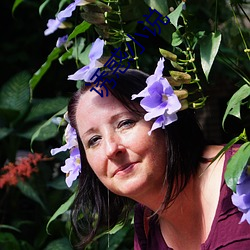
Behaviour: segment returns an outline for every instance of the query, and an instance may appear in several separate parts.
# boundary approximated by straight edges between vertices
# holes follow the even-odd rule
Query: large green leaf
[[[168,2],[165,0],[144,0],[144,1],[147,5],[153,9],[155,9],[159,12],[164,16],[168,14]]]
[[[24,71],[17,74],[12,77],[8,82],[4,84],[0,90],[0,108],[20,111],[21,113],[25,112],[28,106],[29,106],[30,94],[29,84],[30,74]]]
[[[244,84],[237,92],[236,91],[229,101],[227,105],[227,108],[224,115],[222,123],[223,129],[225,120],[228,115],[232,115],[240,119],[241,118],[240,111],[240,107],[242,103],[243,100],[249,96],[250,96],[250,87],[248,84]]]
[[[50,242],[44,250],[73,250],[72,246],[67,238],[63,238],[55,240],[51,242]]]
[[[168,15],[168,19],[169,18],[171,23],[172,23],[177,30],[178,27],[178,20],[181,15],[183,8],[183,7],[185,4],[185,2],[181,2],[177,8],[172,12]]]
[[[31,109],[25,121],[28,122],[36,120],[42,118],[40,117],[45,117],[49,115],[53,115],[54,114],[65,107],[66,106],[68,102],[68,98],[62,97],[57,97],[55,98],[49,98],[37,99],[33,99]]]
[[[4,138],[9,135],[12,131],[12,129],[10,128],[0,128],[0,140]]]
[[[43,208],[46,212],[47,210],[44,204],[40,198],[38,194],[27,182],[19,181],[17,185],[17,186],[22,193],[27,197],[41,205],[42,209]]]
[[[41,128],[42,124],[38,124],[35,126],[31,128],[29,128],[24,132],[20,132],[19,131],[18,136],[25,138],[29,140],[31,140],[31,139],[35,132],[39,130],[39,133],[37,137],[36,136],[36,141],[45,141],[52,138],[56,136],[58,132],[58,126],[55,124],[51,122]]]
[[[225,175],[225,179],[227,186],[233,190],[235,193],[236,189],[236,186],[237,182],[239,179],[244,168],[247,164],[248,161],[250,157],[250,142],[245,142],[234,155],[229,159],[226,170]]]
[[[62,115],[66,112],[67,108],[68,107],[64,107],[63,109],[59,111],[48,120],[39,127],[33,135],[31,139],[31,141],[30,145],[32,146],[34,139],[35,141],[38,137],[39,139],[39,137],[42,132],[43,128],[47,127],[50,123],[51,125],[51,122],[52,118],[58,116]]]
[[[83,33],[90,28],[91,24],[85,21],[84,20],[81,24],[77,25],[70,35],[69,34],[68,41],[69,41],[76,37],[79,34]]]
[[[46,230],[48,234],[49,231],[48,230],[49,226],[51,223],[52,222],[59,216],[63,214],[67,211],[68,211],[71,206],[72,205],[75,198],[75,192],[67,201],[60,206],[50,219],[48,223],[47,222]]]
[[[48,56],[46,61],[41,67],[33,76],[30,80],[29,84],[30,84],[31,89],[34,90],[34,89],[37,85],[43,76],[47,71],[50,67],[53,61],[59,58],[60,54],[62,51],[62,49],[60,48],[55,47],[52,51]]]
[[[201,62],[202,68],[207,80],[208,80],[208,76],[209,74],[215,58],[217,54],[218,50],[220,46],[221,40],[221,36],[220,32],[215,32],[217,33],[211,33],[207,36],[202,39],[200,44],[200,48]]]

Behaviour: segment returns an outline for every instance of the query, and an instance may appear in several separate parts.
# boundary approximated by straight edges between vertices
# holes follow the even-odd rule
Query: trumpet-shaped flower
[[[66,144],[62,145],[61,147],[57,148],[51,150],[51,155],[54,155],[60,152],[72,149],[74,147],[78,147],[77,137],[75,129],[69,124],[68,124],[65,130],[65,136]]]
[[[49,19],[47,24],[47,28],[44,32],[44,33],[46,36],[53,33],[54,32],[60,27],[63,27],[62,23],[67,19],[65,18],[71,17],[73,12],[76,8],[77,6],[81,6],[89,4],[94,1],[92,0],[88,0],[90,1],[84,0],[75,0],[74,2],[69,5],[63,10],[61,11],[57,14],[55,19]]]
[[[250,176],[247,171],[249,169],[247,168],[242,172],[241,177],[240,177],[236,186],[236,193],[233,193],[232,198],[232,203],[236,206],[237,206],[239,210],[243,213],[242,217],[239,223],[241,223],[246,220],[250,225]]]
[[[90,63],[77,71],[73,74],[68,76],[68,79],[71,80],[83,80],[86,82],[94,82],[96,78],[97,77],[92,77],[97,69],[102,65],[101,63],[97,61],[102,55],[103,54],[104,40],[97,38],[95,42],[93,43],[90,51],[89,56]]]
[[[164,68],[164,58],[159,60],[156,70],[153,75],[149,76],[146,81],[147,87],[138,94],[136,95],[132,95],[132,100],[138,97],[144,97],[140,102],[140,104],[147,112],[144,117],[145,120],[148,121],[156,118],[149,133],[149,136],[152,131],[160,127],[164,128],[169,124],[177,120],[176,112],[181,108],[181,105],[171,86],[167,80],[162,76],[162,72]]]
[[[73,148],[70,152],[70,157],[65,161],[65,165],[61,167],[61,171],[65,173],[66,173],[66,180],[65,180],[68,187],[71,187],[73,182],[74,181],[76,180],[78,176],[81,171],[80,156],[79,148],[77,147],[75,148]]]
[[[51,150],[51,154],[54,155],[58,153],[63,151],[70,150],[70,156],[69,158],[65,160],[65,165],[61,168],[62,172],[66,173],[66,183],[68,187],[71,187],[72,183],[77,177],[79,174],[81,170],[80,159],[80,154],[78,146],[76,130],[69,124],[68,124],[65,130],[65,136],[66,144],[65,144],[59,148],[56,148]]]

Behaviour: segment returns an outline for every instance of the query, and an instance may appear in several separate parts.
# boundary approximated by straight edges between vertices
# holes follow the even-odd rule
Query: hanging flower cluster
[[[163,77],[164,62],[164,58],[161,58],[158,62],[157,66],[153,75],[149,76],[146,81],[147,85],[145,89],[140,92],[140,93],[132,95],[132,100],[139,97],[144,97],[140,102],[140,104],[147,112],[143,118],[147,121],[156,118],[150,131],[149,132],[149,136],[152,131],[160,127],[164,128],[169,124],[177,120],[177,114],[176,116],[177,111],[181,109],[181,104],[178,98],[175,94],[173,89],[169,83],[166,78]]]
[[[62,152],[68,150],[70,151],[70,156],[69,158],[65,160],[65,165],[61,167],[61,171],[65,173],[66,173],[66,180],[65,180],[68,187],[71,187],[74,180],[75,181],[76,180],[78,176],[81,171],[80,154],[80,152],[78,146],[76,131],[69,123],[68,124],[65,130],[65,138],[66,144],[65,144],[59,148],[52,149],[51,151],[51,155],[54,155],[60,152]]]
[[[250,225],[250,172],[250,168],[248,167],[246,167],[242,173],[240,177],[236,186],[236,193],[233,193],[232,198],[232,203],[236,206],[237,206],[239,210],[243,213],[242,217],[239,223],[241,223],[245,221],[246,220]]]

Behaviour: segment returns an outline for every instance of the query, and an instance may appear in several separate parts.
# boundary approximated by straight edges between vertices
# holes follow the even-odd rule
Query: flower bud
[[[165,77],[168,81],[172,87],[177,87],[178,85],[178,87],[182,85],[182,81],[178,81],[174,80],[170,75],[169,77]]]
[[[162,56],[170,60],[171,61],[172,61],[176,62],[177,60],[177,55],[176,55],[169,51],[165,50],[161,48],[159,48],[159,52],[160,52]]]
[[[181,111],[189,108],[189,104],[187,99],[182,99],[184,100],[180,100],[181,105],[181,109],[178,111]]]
[[[184,89],[180,90],[174,90],[175,95],[177,96],[179,100],[182,100],[187,98],[188,96],[188,91]]]
[[[175,71],[169,71],[169,72],[171,76],[174,80],[180,82],[181,80],[182,84],[189,84],[191,81],[191,76],[188,74],[183,72]]]

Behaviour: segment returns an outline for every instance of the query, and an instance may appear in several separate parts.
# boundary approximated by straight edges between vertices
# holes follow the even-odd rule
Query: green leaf
[[[41,205],[42,209],[43,208],[46,212],[47,210],[44,204],[37,193],[27,182],[19,181],[17,185],[17,186],[21,192],[22,193],[27,197]]]
[[[51,0],[46,0],[40,5],[39,10],[39,14],[42,15],[42,13],[43,9],[47,6],[50,1]]]
[[[62,238],[60,239],[55,240],[51,242],[50,242],[44,250],[73,250],[73,249],[68,239],[66,238]]]
[[[181,15],[183,8],[183,7],[185,4],[185,2],[181,2],[177,8],[172,12],[168,15],[168,19],[169,18],[171,23],[172,23],[177,30],[178,27],[178,20]]]
[[[173,47],[177,47],[178,46],[183,42],[181,34],[179,30],[175,30],[177,31],[173,32],[172,36],[172,40],[171,44]]]
[[[20,233],[21,231],[17,228],[9,225],[1,224],[0,227],[1,231],[3,228],[3,230],[7,229],[8,230],[12,230]]]
[[[52,118],[58,116],[63,115],[67,110],[67,106],[65,107],[61,110],[59,111],[48,120],[40,126],[37,130],[33,135],[31,139],[30,145],[31,145],[32,148],[33,141],[37,139],[42,131],[43,128],[48,126],[51,122]]]
[[[19,136],[25,138],[29,140],[31,139],[35,132],[39,130],[39,134],[37,136],[35,140],[38,141],[45,141],[56,136],[58,132],[58,127],[57,125],[53,123],[49,123],[41,128],[42,125],[41,124],[37,124],[37,125],[31,128],[28,128],[27,131],[23,132],[19,132],[18,135]]]
[[[59,60],[59,63],[63,65],[63,62],[67,60],[67,59],[71,59],[72,58],[72,54],[73,48],[72,47],[69,49],[63,54],[62,55],[58,60]]]
[[[0,128],[0,140],[4,138],[10,134],[13,130],[10,128]]]
[[[40,119],[49,115],[53,115],[54,114],[65,107],[66,105],[67,107],[68,99],[69,98],[61,97],[58,97],[54,98],[49,98],[37,99],[33,99],[32,106],[30,111],[25,121],[28,122]]]
[[[63,49],[59,48],[55,47],[52,51],[48,56],[46,61],[36,73],[34,74],[29,83],[32,90],[34,90],[34,89],[43,76],[47,71],[50,67],[53,61],[59,58],[60,54],[62,50]]]
[[[73,203],[76,194],[74,193],[67,201],[60,206],[50,219],[46,226],[46,230],[49,235],[48,227],[49,229],[49,226],[56,218],[64,213],[69,210],[69,209]]]
[[[16,9],[23,1],[24,0],[15,0],[15,1],[12,8],[12,15]]]
[[[19,243],[13,234],[9,233],[1,232],[0,235],[0,249],[3,250],[20,250],[20,246]]]
[[[67,41],[69,41],[76,37],[77,35],[82,33],[89,29],[91,25],[91,24],[85,21],[84,20],[81,24],[77,25],[73,31],[69,36]]]
[[[147,5],[153,9],[155,9],[159,12],[164,16],[166,16],[168,13],[168,2],[165,0],[144,0],[144,1]]]
[[[88,65],[90,63],[89,56],[90,51],[92,46],[92,44],[89,44],[81,54],[79,55],[79,59],[83,65]]]
[[[225,175],[225,180],[228,187],[234,192],[236,192],[236,185],[240,177],[243,170],[247,164],[248,161],[250,157],[250,142],[247,142],[242,145],[241,146],[237,152],[229,159],[226,170]]]
[[[24,71],[17,74],[13,77],[6,83],[3,85],[0,91],[0,108],[6,109],[15,110],[22,112],[22,113],[25,112],[30,103],[29,104],[30,94],[29,84],[30,74]]]
[[[218,32],[214,33],[212,33],[202,39],[200,44],[200,48],[201,62],[202,68],[207,80],[208,80],[208,76],[210,72],[212,65],[217,54],[218,50],[220,46],[221,40],[221,34]]]
[[[236,91],[229,101],[227,105],[227,108],[224,115],[222,123],[223,128],[224,128],[224,124],[225,120],[228,115],[232,115],[240,119],[241,118],[240,113],[240,107],[242,103],[243,100],[249,96],[250,96],[250,87],[248,84],[244,84],[237,92]]]

